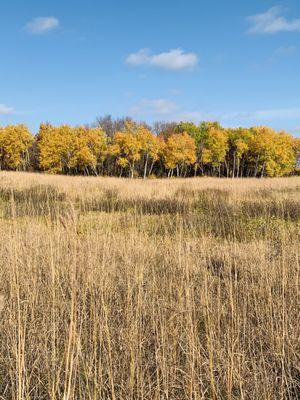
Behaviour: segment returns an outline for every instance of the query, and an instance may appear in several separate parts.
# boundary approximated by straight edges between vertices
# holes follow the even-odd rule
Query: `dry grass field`
[[[0,399],[28,400],[32,399],[71,400],[126,399],[130,400],[191,399],[215,400],[224,399],[263,400],[300,399],[300,294],[299,290],[300,178],[250,179],[223,179],[209,178],[154,180],[129,180],[113,178],[70,177],[0,172]]]

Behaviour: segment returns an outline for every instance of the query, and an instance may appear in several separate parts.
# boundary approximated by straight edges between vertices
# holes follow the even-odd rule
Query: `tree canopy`
[[[193,176],[207,175],[211,176],[242,177],[282,176],[299,173],[300,155],[300,139],[296,138],[284,131],[278,132],[271,128],[263,126],[248,128],[224,128],[217,122],[203,122],[198,125],[191,122],[169,123],[157,122],[152,128],[143,123],[138,123],[127,117],[115,120],[107,116],[99,119],[94,127],[72,127],[68,125],[54,126],[50,124],[41,124],[38,134],[34,137],[25,125],[10,125],[0,128],[0,168],[10,170],[38,170],[50,173],[96,175],[110,175],[134,177]]]

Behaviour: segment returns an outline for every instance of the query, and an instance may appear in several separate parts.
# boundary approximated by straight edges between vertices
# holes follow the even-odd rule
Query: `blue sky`
[[[300,136],[300,0],[262,0],[242,1],[224,0],[146,1],[128,0],[124,1],[76,0],[71,1],[45,0],[1,0],[0,7],[1,59],[0,66],[0,125],[23,122],[36,132],[41,122],[48,121],[54,124],[69,123],[74,125],[92,123],[98,115],[110,114],[117,116],[130,115],[139,120],[150,122],[156,120],[218,120],[225,126],[269,125],[277,129],[283,129]]]

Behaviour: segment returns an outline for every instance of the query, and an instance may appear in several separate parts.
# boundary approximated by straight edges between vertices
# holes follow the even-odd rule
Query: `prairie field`
[[[0,171],[0,399],[29,400],[33,399],[70,400],[126,399],[161,400],[217,400],[221,399],[266,400],[300,399],[300,281],[299,256],[300,216],[300,177],[249,179],[204,178],[170,179],[133,179],[47,175]]]

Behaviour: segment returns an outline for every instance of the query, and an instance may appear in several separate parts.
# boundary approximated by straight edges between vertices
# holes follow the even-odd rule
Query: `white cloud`
[[[27,31],[33,34],[42,34],[50,31],[58,27],[59,25],[59,21],[57,18],[53,17],[38,17],[36,18],[35,18],[26,25],[26,27]]]
[[[167,69],[175,70],[190,69],[196,66],[198,62],[198,58],[196,54],[192,53],[185,53],[180,49],[176,49],[171,51],[152,56],[151,61],[151,65]]]
[[[142,49],[137,52],[138,53],[133,53],[129,55],[126,59],[126,63],[132,66],[137,66],[145,64],[147,64],[151,58],[149,54],[150,53],[149,49]]]
[[[3,104],[0,104],[0,115],[6,115],[13,114],[15,110],[14,109],[13,107],[9,107]]]
[[[198,62],[198,56],[194,53],[185,53],[182,49],[178,48],[179,49],[173,49],[166,52],[161,53],[157,54],[151,54],[151,51],[148,49],[142,49],[135,53],[130,54],[126,59],[126,64],[133,66],[137,66],[146,65],[161,68],[167,70],[177,71],[184,70],[190,70],[197,66]]]
[[[178,108],[177,104],[173,102],[166,99],[142,99],[138,104],[131,108],[130,113],[136,115],[151,115],[155,116],[160,115],[169,115],[177,111],[179,109]]]
[[[282,14],[284,10],[279,6],[274,6],[264,13],[258,14],[252,16],[246,17],[251,26],[248,30],[248,33],[253,34],[274,34],[280,32],[300,32],[300,18],[287,20]]]

